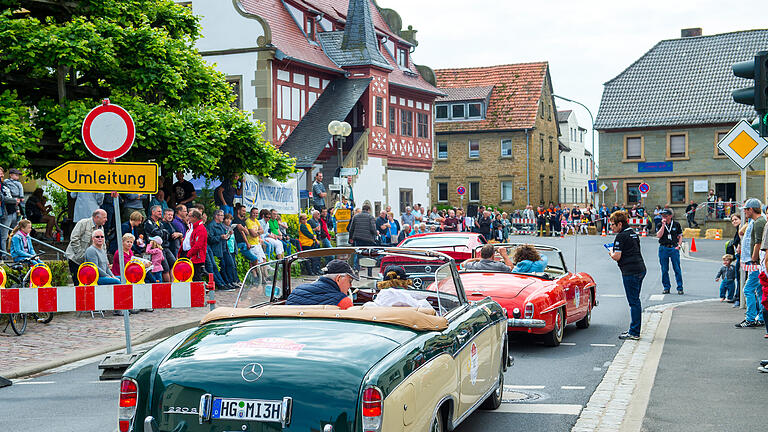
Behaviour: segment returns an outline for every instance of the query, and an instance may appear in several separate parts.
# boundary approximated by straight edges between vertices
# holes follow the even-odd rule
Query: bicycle
[[[36,313],[31,313],[9,314],[8,323],[3,331],[10,325],[13,331],[18,335],[23,334],[26,328],[27,319],[27,315],[39,323],[47,324],[51,322],[53,318],[53,313],[49,312],[40,312]],[[17,262],[4,263],[12,270],[18,271],[28,267],[27,271],[21,280],[14,274],[8,274],[8,288],[22,288],[30,286],[29,279],[32,267],[40,255],[36,255]]]

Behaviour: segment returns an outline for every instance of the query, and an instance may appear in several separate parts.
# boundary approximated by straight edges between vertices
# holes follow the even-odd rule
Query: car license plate
[[[241,399],[223,398],[214,398],[212,406],[211,419],[230,419],[250,421],[275,422],[281,422],[281,417],[282,401]]]

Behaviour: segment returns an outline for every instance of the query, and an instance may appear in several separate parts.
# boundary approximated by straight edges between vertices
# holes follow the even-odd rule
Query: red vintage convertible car
[[[468,232],[434,232],[414,235],[406,238],[396,246],[398,247],[412,249],[427,249],[441,252],[447,254],[459,264],[465,260],[473,257],[476,249],[487,243],[486,239],[481,234]],[[431,273],[433,266],[429,263],[393,256],[387,256],[381,262],[380,270],[382,274],[386,266],[394,264],[402,266],[409,273]]]
[[[557,346],[561,343],[565,325],[575,323],[578,328],[586,328],[590,325],[592,310],[598,304],[596,300],[596,283],[591,276],[583,272],[573,273],[568,270],[560,250],[554,247],[542,245],[534,245],[538,252],[549,261],[543,273],[514,273],[462,270],[460,275],[468,300],[478,300],[490,296],[507,310],[508,318],[508,331],[539,335],[547,346]],[[496,248],[506,247],[511,258],[515,247],[521,244],[498,244]]]

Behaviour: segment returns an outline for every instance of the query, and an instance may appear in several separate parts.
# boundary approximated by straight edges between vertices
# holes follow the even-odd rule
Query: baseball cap
[[[21,175],[22,173],[21,171],[15,168],[12,168],[8,170],[9,174],[16,174]]]
[[[762,207],[761,201],[755,198],[749,198],[745,203],[744,208],[759,209]]]
[[[162,245],[163,241],[161,237],[159,236],[153,236],[148,238],[149,241],[153,241],[160,245]]]
[[[334,259],[328,263],[324,270],[324,274],[347,274],[351,276],[354,280],[359,280],[359,276],[355,273],[349,264],[345,261],[337,259]]]
[[[671,210],[669,209],[664,209],[660,211],[660,214],[665,216],[673,214]]]

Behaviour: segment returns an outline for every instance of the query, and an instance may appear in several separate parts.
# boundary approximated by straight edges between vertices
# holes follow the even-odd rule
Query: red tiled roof
[[[435,122],[435,132],[469,131],[493,129],[518,129],[534,127],[538,110],[538,102],[541,96],[548,72],[548,62],[537,62],[472,68],[442,69],[435,70],[438,88],[468,88],[486,86],[494,86],[484,120],[474,121],[448,122]]]
[[[334,70],[343,73],[343,71],[328,58],[320,47],[309,42],[302,31],[295,22],[280,0],[241,0],[245,10],[250,13],[260,16],[268,22],[272,33],[272,44],[289,57],[318,66],[322,68]]]

